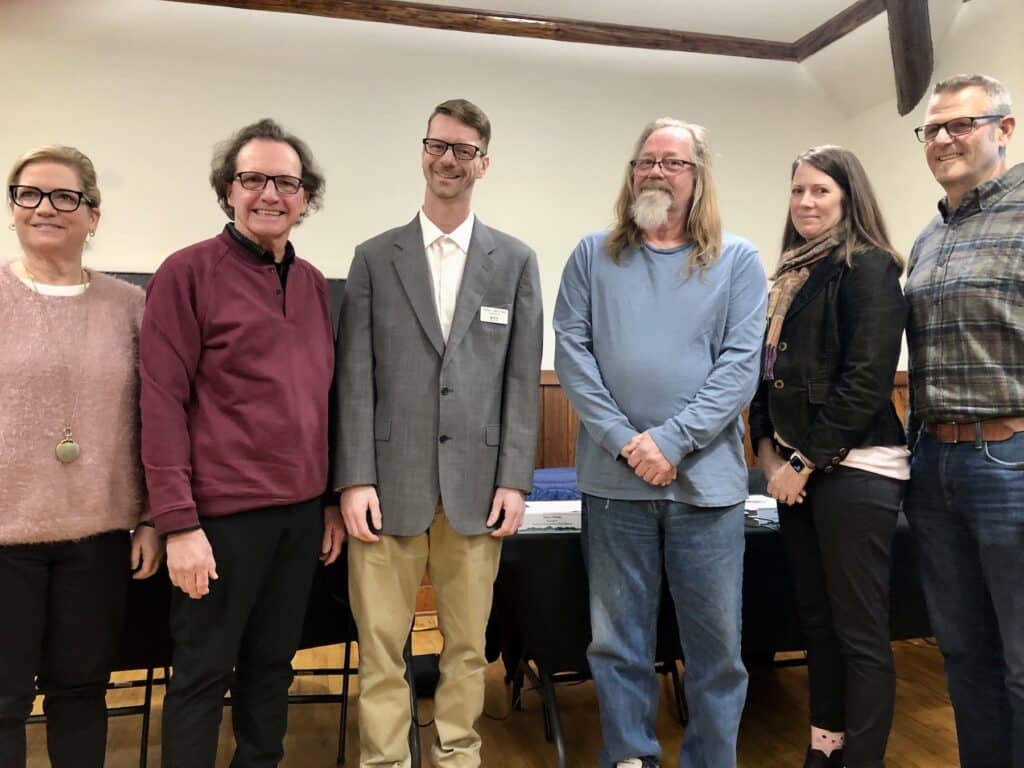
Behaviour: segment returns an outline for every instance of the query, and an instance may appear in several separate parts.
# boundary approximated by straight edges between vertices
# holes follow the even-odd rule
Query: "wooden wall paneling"
[[[897,413],[900,419],[905,425],[909,409],[909,396],[908,375],[906,371],[898,371],[895,376],[892,397]]]
[[[560,387],[555,372],[548,370],[541,373],[541,418],[538,442],[537,468],[575,466],[575,447],[579,426],[579,420]],[[892,399],[900,418],[905,423],[909,398],[907,372],[900,371],[895,374]],[[750,442],[746,409],[743,414],[745,430],[744,451],[748,466],[754,466],[755,459]]]

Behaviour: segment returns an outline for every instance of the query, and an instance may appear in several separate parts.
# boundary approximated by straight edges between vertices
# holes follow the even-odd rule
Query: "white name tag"
[[[482,306],[480,312],[480,318],[481,322],[507,325],[509,321],[509,310],[505,308],[490,307]]]

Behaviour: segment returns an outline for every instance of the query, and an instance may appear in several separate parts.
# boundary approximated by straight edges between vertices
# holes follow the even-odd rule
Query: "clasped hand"
[[[773,448],[762,447],[759,453],[759,460],[767,480],[767,493],[779,502],[790,506],[802,503],[806,496],[805,486],[810,475],[797,473],[789,463],[781,459]]]
[[[666,458],[649,433],[645,431],[632,438],[621,450],[621,455],[625,458],[635,474],[649,484],[656,486],[666,486],[677,478],[677,469]]]

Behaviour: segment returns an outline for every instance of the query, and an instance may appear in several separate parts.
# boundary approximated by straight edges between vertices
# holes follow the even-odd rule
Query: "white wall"
[[[924,148],[913,135],[913,128],[923,123],[928,97],[909,116],[899,118],[893,98],[855,116],[848,125],[848,145],[862,159],[880,200],[894,245],[904,253],[908,253],[917,235],[937,212],[936,204],[945,194],[932,176],[925,161]],[[1019,0],[975,0],[962,5],[946,35],[934,41],[935,53],[934,82],[959,73],[982,73],[996,77],[1010,89],[1020,124],[1008,150],[1009,165],[1024,159],[1024,18],[1024,4]]]
[[[606,226],[633,140],[646,121],[667,114],[703,123],[709,128],[716,153],[727,227],[754,240],[773,263],[785,209],[788,162],[799,149],[834,137],[842,126],[837,110],[821,107],[822,93],[802,69],[790,64],[566,44],[137,0],[92,0],[88,3],[49,0],[16,0],[0,6],[0,90],[6,114],[0,140],[0,159],[5,167],[27,148],[45,142],[71,143],[86,151],[97,163],[104,200],[102,225],[87,259],[98,268],[152,270],[169,252],[216,232],[224,220],[206,180],[212,145],[246,122],[269,114],[307,140],[325,169],[329,185],[324,208],[294,233],[298,252],[332,276],[345,276],[355,243],[412,218],[423,197],[418,143],[433,105],[448,97],[465,96],[482,105],[494,125],[491,172],[478,186],[475,207],[482,219],[531,243],[540,255],[546,305],[552,306],[562,265],[581,234]],[[0,253],[16,252],[14,234],[4,231]],[[546,340],[545,366],[551,367],[551,333]],[[12,77],[12,72],[29,67],[32,75]]]
[[[923,224],[936,195],[915,142],[907,131],[918,119],[897,120],[891,103],[850,120],[806,68],[795,64],[526,40],[145,0],[4,0],[0,5],[0,100],[4,107],[0,170],[28,148],[46,142],[73,143],[96,161],[103,195],[103,222],[86,259],[100,269],[153,270],[169,252],[217,232],[224,221],[206,180],[213,145],[247,122],[270,115],[307,140],[327,174],[326,206],[293,233],[298,252],[331,276],[345,276],[355,243],[412,218],[423,197],[418,150],[428,112],[443,98],[472,98],[488,112],[494,127],[491,171],[478,187],[474,206],[482,219],[527,241],[538,250],[549,316],[563,263],[581,234],[606,226],[632,144],[643,123],[666,114],[702,123],[710,129],[727,228],[754,240],[769,268],[774,264],[786,209],[789,162],[796,153],[817,143],[847,143],[858,151],[881,190],[903,248]],[[1003,75],[1022,97],[1019,0],[977,0],[965,6],[946,45],[956,52],[958,66]],[[0,257],[18,251],[13,233],[0,230]],[[552,347],[549,330],[543,365],[551,367]],[[940,49],[938,72],[952,71]],[[989,21],[1011,15],[1017,25]]]

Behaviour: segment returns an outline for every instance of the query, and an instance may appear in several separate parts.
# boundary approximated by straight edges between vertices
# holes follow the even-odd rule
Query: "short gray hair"
[[[1004,84],[994,78],[981,74],[959,74],[947,78],[936,83],[931,94],[955,93],[970,87],[977,87],[983,89],[987,95],[990,113],[1005,116],[1012,113],[1012,105],[1010,93]]]

